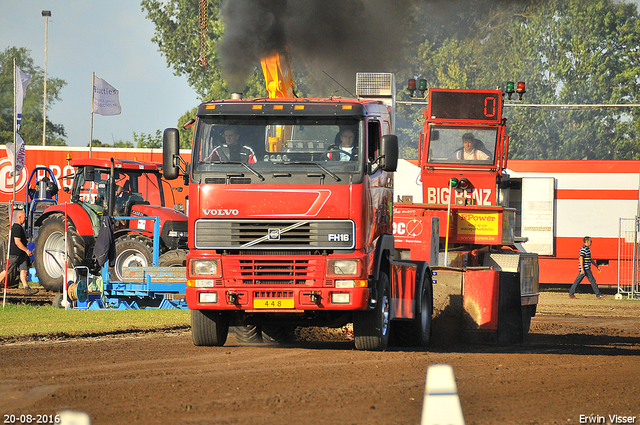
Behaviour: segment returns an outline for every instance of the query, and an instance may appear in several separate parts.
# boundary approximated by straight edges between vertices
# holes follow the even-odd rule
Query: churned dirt
[[[225,347],[195,347],[191,342],[189,328],[105,335],[71,339],[21,338],[0,341],[0,411],[5,424],[9,414],[20,424],[20,415],[32,415],[34,424],[38,415],[53,415],[66,409],[89,413],[93,424],[420,424],[427,366],[440,362],[453,366],[466,424],[552,424],[611,423],[614,414],[640,424],[640,301],[616,300],[611,296],[597,301],[593,295],[579,294],[579,300],[569,300],[566,293],[543,293],[537,316],[532,321],[532,330],[526,343],[510,346],[453,344],[424,350],[391,349],[385,352],[357,352],[352,341],[341,331],[317,330],[297,334],[297,341],[287,346],[239,345],[231,335]]]

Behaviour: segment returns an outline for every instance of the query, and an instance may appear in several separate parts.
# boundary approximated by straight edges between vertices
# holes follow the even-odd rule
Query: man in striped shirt
[[[570,289],[569,294],[569,298],[574,299],[578,298],[574,295],[578,286],[586,276],[589,281],[598,300],[607,296],[600,292],[595,279],[591,271],[591,264],[592,262],[599,271],[601,271],[600,267],[597,264],[591,257],[590,247],[592,243],[590,236],[585,236],[583,239],[584,244],[580,250],[579,259],[579,274]]]

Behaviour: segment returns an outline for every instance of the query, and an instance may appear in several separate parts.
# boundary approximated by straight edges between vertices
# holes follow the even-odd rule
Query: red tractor
[[[93,248],[100,229],[102,215],[110,215],[116,217],[161,217],[159,266],[183,266],[186,260],[187,238],[187,218],[183,213],[165,206],[165,195],[159,163],[95,159],[78,159],[70,162],[75,168],[73,187],[70,192],[70,202],[66,204],[53,203],[46,196],[36,197],[30,202],[50,203],[45,209],[29,208],[36,216],[28,217],[30,239],[35,241],[34,255],[36,272],[40,283],[47,290],[58,292],[62,291],[65,259],[64,254],[68,252],[68,268],[75,268],[81,272],[87,270],[93,274],[100,274],[100,268],[93,255]],[[114,235],[116,253],[115,266],[110,269],[112,281],[122,281],[122,267],[144,267],[152,265],[153,251],[153,220],[115,220]],[[67,215],[68,249],[65,251],[65,214]]]

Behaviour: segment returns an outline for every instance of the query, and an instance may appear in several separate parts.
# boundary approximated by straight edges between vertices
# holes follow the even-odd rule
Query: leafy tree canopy
[[[43,113],[44,73],[41,68],[35,66],[28,49],[24,48],[9,47],[0,53],[0,144],[5,144],[13,141],[14,91],[13,85],[14,73],[13,60],[22,71],[31,76],[32,81],[27,89],[23,107],[20,134],[27,145],[42,145]],[[63,124],[52,123],[47,117],[46,136],[46,145],[66,145],[65,139],[66,134]],[[67,83],[61,79],[47,77],[47,109],[60,99],[60,91]]]
[[[432,0],[364,0],[349,2],[334,0],[276,1],[208,0],[207,41],[205,47],[209,67],[201,67],[197,61],[201,53],[198,22],[198,2],[191,0],[142,0],[142,7],[156,26],[154,41],[177,75],[186,75],[190,84],[202,98],[227,98],[231,90],[225,80],[222,65],[227,66],[221,55],[240,50],[240,59],[250,64],[244,91],[246,96],[265,96],[264,81],[257,59],[265,48],[283,38],[290,47],[296,85],[301,96],[324,96],[337,94],[335,85],[323,71],[327,69],[341,81],[340,63],[348,70],[395,72],[399,100],[409,100],[404,88],[407,78],[426,78],[429,87],[477,89],[494,89],[510,81],[525,81],[527,85],[526,103],[543,105],[639,103],[640,27],[636,5],[612,0],[520,0],[452,0],[447,2]],[[635,108],[510,107],[506,108],[511,141],[510,157],[524,159],[639,159],[640,151],[637,135],[640,130],[640,112]],[[418,135],[422,128],[422,108],[399,105],[397,129],[403,157],[417,157]],[[181,147],[191,140],[191,130],[181,130]],[[180,119],[181,126],[196,114],[193,109]],[[344,83],[350,89],[352,81]]]

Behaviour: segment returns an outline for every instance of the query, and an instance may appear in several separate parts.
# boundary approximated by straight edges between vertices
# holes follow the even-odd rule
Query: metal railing
[[[640,217],[633,218],[619,218],[619,225],[618,252],[618,294],[626,294],[628,298],[632,299],[640,296]]]

